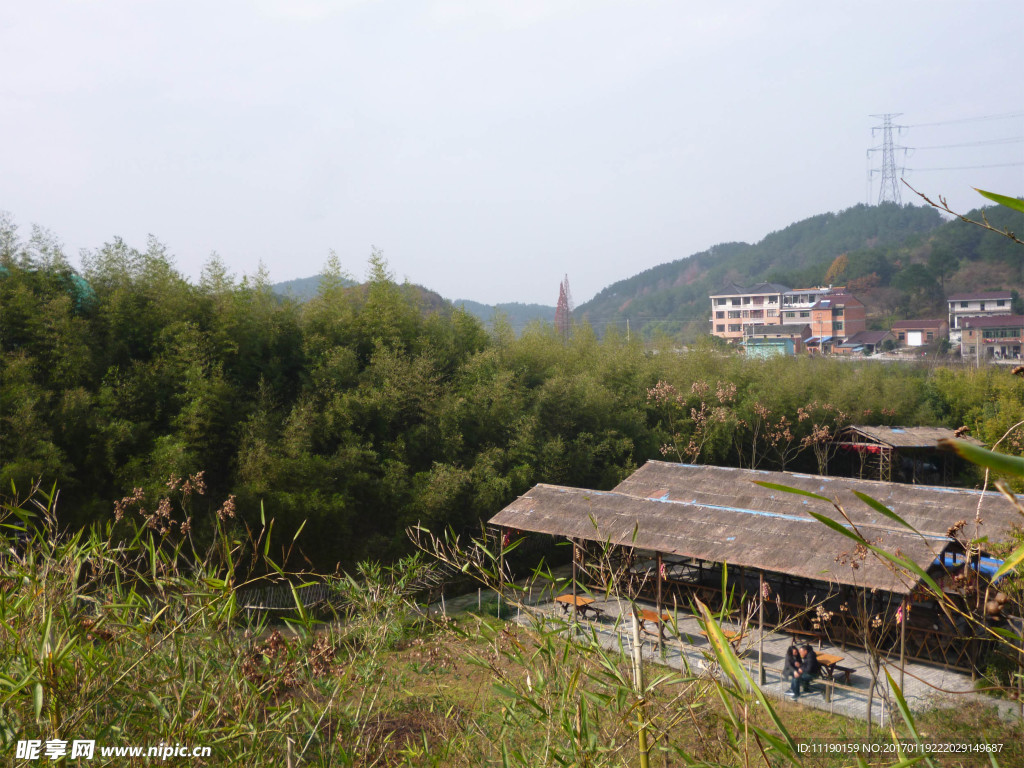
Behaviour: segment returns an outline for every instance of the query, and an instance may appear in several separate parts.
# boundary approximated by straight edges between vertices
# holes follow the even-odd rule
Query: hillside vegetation
[[[868,305],[869,319],[875,327],[887,327],[892,321],[912,317],[945,317],[944,293],[960,290],[1018,289],[1024,281],[1019,250],[1011,241],[961,221],[944,221],[935,209],[921,206],[886,204],[875,206],[859,205],[841,212],[817,215],[770,234],[756,244],[725,243],[689,257],[656,267],[611,285],[577,309],[576,316],[589,322],[599,333],[612,326],[623,329],[628,317],[632,330],[649,336],[663,332],[689,342],[709,332],[709,295],[730,280],[745,285],[769,280],[798,288],[843,283]],[[974,219],[986,215],[995,227],[1020,231],[1024,226],[1024,214],[996,207],[970,212]],[[845,255],[846,268],[829,270],[837,258]]]
[[[435,529],[472,530],[538,481],[607,490],[648,459],[665,457],[726,465],[815,470],[817,462],[805,441],[815,428],[842,423],[967,425],[978,438],[993,442],[1024,416],[1024,380],[1001,370],[953,370],[820,360],[749,361],[705,347],[675,355],[671,341],[657,353],[613,330],[601,338],[582,325],[566,341],[549,325],[533,325],[517,338],[506,322],[487,332],[477,319],[413,286],[395,283],[379,253],[371,256],[369,282],[350,288],[328,267],[316,297],[304,303],[275,296],[265,278],[235,280],[213,259],[196,285],[182,278],[157,240],[141,252],[117,240],[88,255],[82,276],[71,269],[53,240],[39,230],[24,240],[8,221],[0,235],[0,439],[0,487],[26,487],[39,478],[62,489],[61,525],[112,520],[117,499],[142,497],[152,509],[169,481],[203,473],[212,498],[233,498],[234,525],[255,529],[264,515],[277,519],[272,545],[285,548],[304,524],[304,553],[322,569],[373,558],[389,561],[408,552],[405,527],[418,522]],[[209,536],[215,508],[197,501],[193,524],[196,537]],[[785,444],[767,445],[768,434],[785,434]],[[1021,442],[1010,438],[1003,448],[1018,453]]]

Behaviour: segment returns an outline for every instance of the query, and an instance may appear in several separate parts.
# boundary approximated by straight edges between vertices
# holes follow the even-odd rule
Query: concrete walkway
[[[1018,702],[1001,700],[975,693],[970,675],[916,662],[908,662],[904,669],[903,694],[910,708],[917,712],[945,706],[954,706],[969,698],[997,708],[1006,719],[1021,717]],[[666,625],[666,640],[663,651],[659,651],[657,637],[646,632],[641,637],[643,657],[650,662],[698,672],[716,668],[709,642],[702,634],[697,619],[691,613],[679,611],[676,618],[678,636],[672,635],[670,626]],[[812,693],[801,695],[798,703],[866,721],[870,678],[866,652],[855,648],[842,649],[826,644],[820,651],[844,657],[839,666],[854,668],[849,686],[842,684],[839,674],[830,702],[824,699],[825,681],[815,681]],[[579,619],[576,637],[581,639],[595,635],[604,647],[632,653],[631,622],[628,602],[613,599],[596,601],[594,605],[605,611],[601,619]],[[789,635],[766,630],[763,643],[763,661],[767,678],[761,690],[769,698],[794,700],[784,695],[790,685],[781,678],[785,651],[792,642]],[[900,717],[882,670],[872,709],[872,717],[875,723],[885,723],[892,717]],[[753,683],[758,679],[758,631],[755,623],[738,645],[737,651]],[[526,609],[535,619],[565,621],[560,606],[550,601],[550,597],[537,594],[537,603]],[[898,659],[883,659],[882,664],[897,683],[900,679]],[[736,631],[740,627],[727,621],[722,624],[723,629]],[[639,602],[640,607],[654,609],[653,604]],[[523,624],[531,619],[524,613],[519,619]]]
[[[1014,719],[1022,717],[1019,703],[976,694],[970,675],[938,666],[908,661],[904,669],[903,695],[912,711],[920,712],[939,707],[954,707],[968,699],[996,707],[1003,718]],[[799,697],[800,704],[866,721],[870,676],[865,652],[856,648],[841,649],[826,643],[820,651],[844,657],[840,665],[855,669],[849,686],[839,683],[834,686],[831,701],[825,701],[823,680],[815,682],[813,692]],[[673,637],[667,625],[664,653],[660,653],[656,637],[643,632],[641,643],[644,660],[682,670],[688,666],[695,674],[715,667],[709,641],[701,635],[696,617],[680,609],[676,617],[679,634]],[[631,621],[628,601],[614,599],[608,600],[597,599],[594,604],[605,612],[600,619],[579,619],[575,636],[579,641],[596,635],[602,646],[632,654]],[[563,565],[552,573],[563,588],[554,591],[548,582],[541,585],[525,580],[516,583],[523,607],[516,620],[525,625],[533,621],[565,623],[565,615],[558,604],[552,602],[553,594],[564,594],[571,568]],[[790,635],[766,630],[763,645],[763,660],[767,680],[761,689],[766,697],[794,701],[784,693],[790,688],[781,675],[785,651],[792,642]],[[899,661],[898,657],[883,660],[872,708],[873,721],[881,724],[900,717],[883,670],[887,667],[890,675],[899,684]],[[758,633],[755,621],[737,649],[752,681],[758,680]],[[454,613],[476,607],[479,595],[475,592],[446,600],[445,611]],[[496,593],[483,589],[481,599],[491,603]],[[737,631],[740,627],[726,620],[722,629]],[[441,612],[441,602],[429,606],[430,613]],[[638,600],[639,607],[654,609],[653,604]]]

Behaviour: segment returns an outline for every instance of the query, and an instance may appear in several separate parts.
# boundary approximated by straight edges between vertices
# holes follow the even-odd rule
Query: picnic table
[[[851,676],[854,670],[851,668],[838,666],[843,661],[844,657],[826,653],[821,653],[816,655],[819,665],[819,673],[822,678],[830,680],[834,680],[834,676],[837,671],[843,674],[845,684],[849,686]]]
[[[595,600],[592,598],[569,594],[555,597],[555,602],[559,604],[565,615],[569,615],[570,607],[574,607],[574,611],[586,617],[587,613],[593,613],[595,617],[603,616],[604,611],[595,605]]]
[[[722,629],[722,633],[726,639],[733,647],[735,651],[739,644],[745,636],[744,632]],[[699,633],[710,640],[709,634],[705,630],[701,630]]]
[[[656,625],[658,629],[658,633],[662,639],[665,639],[664,625],[671,620],[669,614],[664,612],[659,615],[657,612],[647,609],[640,609],[636,615],[640,625],[640,629],[648,632],[654,634],[652,630],[648,629],[646,625],[648,622]]]

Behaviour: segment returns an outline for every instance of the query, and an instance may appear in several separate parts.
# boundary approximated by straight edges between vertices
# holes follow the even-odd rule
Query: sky
[[[611,283],[726,241],[755,241],[802,218],[877,200],[882,166],[880,114],[896,113],[895,159],[908,183],[965,211],[984,202],[971,187],[1024,196],[1024,12],[1018,0],[856,2],[529,0],[172,0],[33,0],[0,10],[0,205],[25,234],[36,224],[57,236],[72,262],[118,237],[143,250],[150,234],[164,244],[181,272],[195,281],[213,252],[238,276],[254,274],[262,261],[274,282],[318,274],[333,249],[350,275],[362,280],[372,248],[380,249],[397,278],[424,285],[450,299],[555,304],[565,274],[578,305]],[[903,202],[918,199],[904,186]]]

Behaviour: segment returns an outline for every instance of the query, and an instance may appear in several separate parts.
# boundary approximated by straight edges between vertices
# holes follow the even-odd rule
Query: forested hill
[[[552,323],[554,319],[556,307],[538,304],[529,304],[516,302],[510,303],[500,303],[496,305],[489,305],[465,299],[458,299],[451,302],[479,319],[487,326],[491,326],[496,317],[502,317],[516,333],[520,333],[531,323],[537,321]]]
[[[719,244],[705,251],[650,269],[605,288],[590,301],[576,308],[576,318],[586,318],[600,334],[610,325],[624,326],[628,317],[635,332],[644,329],[648,333],[658,330],[690,337],[707,331],[708,295],[729,280],[743,284],[771,280],[797,287],[821,283],[832,261],[841,254],[867,249],[884,248],[920,241],[922,237],[942,226],[942,218],[933,208],[885,204],[880,206],[857,205],[839,213],[820,214],[773,232],[754,245],[738,242]]]
[[[270,289],[279,296],[291,298],[301,301],[307,301],[312,299],[318,294],[321,278],[320,274],[310,277],[300,278],[273,284]],[[342,285],[349,287],[356,285],[355,281],[341,277],[340,281]]]

